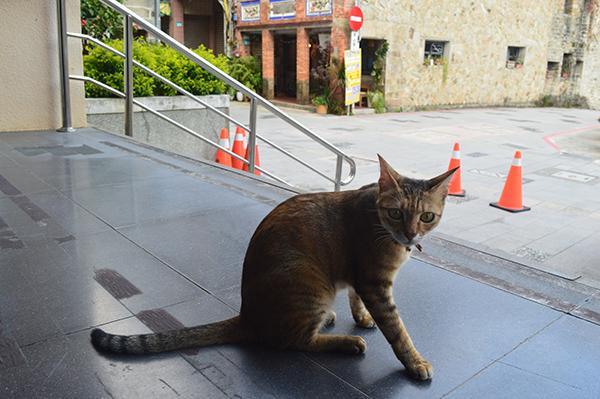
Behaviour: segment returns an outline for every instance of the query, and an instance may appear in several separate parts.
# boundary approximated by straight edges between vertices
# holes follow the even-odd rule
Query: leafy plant
[[[118,39],[123,37],[123,17],[117,12],[106,6],[98,0],[81,0],[81,17],[82,33],[104,41],[105,40]],[[121,4],[124,0],[118,0]]]
[[[371,92],[371,91],[367,93],[367,96],[372,108],[374,108],[375,112],[378,113],[382,113],[386,112],[384,93],[378,90],[376,90]]]
[[[389,49],[389,45],[387,41],[383,41],[379,47],[375,52],[375,58],[373,64],[373,68],[371,74],[374,80],[375,90],[383,92],[384,88],[385,58]]]
[[[150,68],[195,95],[220,94],[225,93],[227,88],[226,84],[210,74],[192,61],[182,56],[174,50],[161,44],[155,43],[149,44],[142,40],[136,40],[133,44],[133,51],[134,59]],[[98,47],[89,45],[87,49],[88,53],[83,56],[84,74],[121,91],[123,90],[123,76],[124,60],[108,51]],[[164,96],[175,95],[178,93],[174,89],[149,75],[138,68],[134,67],[134,96]],[[224,55],[215,56],[211,50],[201,46],[194,51],[203,58],[225,72],[229,71],[229,61]],[[86,83],[86,97],[113,97],[113,95],[92,84]],[[118,50],[123,51],[123,40],[113,40],[106,44]]]
[[[327,95],[326,96],[325,94],[316,96],[312,99],[312,103],[316,106],[324,105],[328,105],[328,100]]]
[[[344,101],[345,93],[345,70],[343,65],[337,58],[332,57],[327,69],[327,79],[328,83],[324,91],[324,92],[327,97],[328,112],[334,114],[343,114],[345,109]]]
[[[234,58],[230,61],[229,74],[234,78],[254,91],[259,92],[262,86],[261,65],[255,57],[251,56],[240,57]]]

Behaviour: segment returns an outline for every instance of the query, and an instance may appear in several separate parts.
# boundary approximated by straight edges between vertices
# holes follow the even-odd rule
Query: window
[[[583,70],[583,61],[578,61],[580,60],[576,61],[573,71],[573,77],[574,79],[578,79],[581,78]]]
[[[564,53],[563,56],[562,66],[561,73],[561,77],[564,79],[568,79],[570,78],[573,71],[574,59],[574,58],[572,53]]]
[[[573,11],[573,0],[565,0],[564,5],[564,14],[571,14]]]
[[[547,65],[546,79],[551,80],[555,79],[558,77],[559,73],[559,69],[560,63],[558,62],[548,62]]]
[[[525,58],[525,47],[521,47],[509,46],[507,50],[507,56],[506,67],[511,69],[514,68],[520,68],[523,66]]]
[[[449,42],[443,41],[425,41],[424,58],[423,64],[429,66],[442,64],[447,57]]]

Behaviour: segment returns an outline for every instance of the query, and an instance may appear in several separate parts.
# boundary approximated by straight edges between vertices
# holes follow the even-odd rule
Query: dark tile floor
[[[84,129],[71,134],[49,132],[0,134],[0,398],[109,398],[166,397],[223,398],[229,397],[372,398],[600,398],[600,327],[596,325],[420,261],[411,260],[399,274],[395,290],[398,306],[419,350],[435,365],[435,378],[429,383],[416,383],[406,375],[379,331],[363,331],[354,327],[343,292],[336,303],[338,321],[332,331],[362,334],[370,346],[365,356],[355,357],[327,354],[309,354],[227,346],[144,357],[103,356],[97,353],[89,343],[89,328],[100,325],[113,333],[149,333],[157,316],[188,326],[227,318],[238,312],[240,275],[245,248],[255,227],[274,205],[292,194],[288,191],[211,166],[172,156],[93,129]]]

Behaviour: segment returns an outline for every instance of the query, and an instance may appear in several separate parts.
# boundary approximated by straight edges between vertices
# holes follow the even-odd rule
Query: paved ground
[[[89,342],[89,330],[96,325],[115,333],[139,333],[215,321],[235,314],[240,307],[239,286],[243,254],[255,226],[274,205],[293,193],[213,166],[189,161],[137,145],[125,139],[89,129],[70,134],[48,133],[0,134],[0,397],[5,398],[274,398],[562,398],[592,399],[600,396],[597,374],[600,364],[600,291],[465,249],[452,243],[430,240],[423,258],[411,261],[400,271],[395,288],[395,299],[418,348],[436,366],[434,381],[420,384],[408,378],[379,331],[355,329],[345,298],[338,298],[335,332],[362,334],[370,347],[364,356],[278,352],[258,348],[225,346],[145,357],[104,356],[95,352]]]
[[[378,174],[376,153],[380,153],[403,174],[419,177],[431,177],[447,169],[453,142],[460,142],[462,149],[462,181],[468,195],[463,199],[451,199],[442,223],[436,233],[453,241],[600,288],[600,134],[599,111],[547,108],[539,109],[490,108],[355,116],[351,117],[321,116],[303,111],[289,110],[292,115],[356,159],[358,167],[356,179],[349,188],[376,181]],[[300,134],[261,110],[258,122],[259,132],[334,176],[335,158]],[[264,167],[305,190],[331,190],[332,185],[264,145],[259,150]],[[487,204],[498,200],[514,153],[518,149],[523,152],[524,204],[533,208],[530,212],[513,214],[492,208]],[[247,119],[248,104],[232,103],[232,115]]]

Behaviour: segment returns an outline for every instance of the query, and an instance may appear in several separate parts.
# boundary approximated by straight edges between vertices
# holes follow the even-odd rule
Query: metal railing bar
[[[106,5],[125,16],[129,16],[141,27],[148,32],[154,35],[180,53],[199,65],[211,74],[255,100],[268,110],[316,141],[332,152],[342,157],[350,166],[348,178],[339,182],[341,186],[347,184],[354,178],[356,171],[356,164],[353,159],[323,138],[314,133],[293,118],[282,111],[277,107],[235,79],[225,73],[180,43],[134,13],[121,4],[113,0],[100,0]]]
[[[329,181],[335,183],[333,179],[306,162],[281,147],[268,139],[267,139],[262,136],[257,134],[257,138],[264,142],[291,158],[319,175]]]
[[[124,82],[125,104],[125,135],[131,137],[133,136],[133,106],[134,102],[133,99],[134,95],[133,80],[133,27],[131,15],[126,15],[124,21],[124,47],[125,51],[124,70]]]
[[[167,84],[190,98],[212,110],[236,125],[250,131],[251,129],[247,126],[201,100],[191,93],[172,82],[135,60],[133,60],[134,65]],[[257,133],[256,137],[280,152],[316,173],[320,176],[333,183],[337,182],[336,181],[309,164],[268,139],[258,134]],[[67,33],[70,37],[88,40],[124,59],[125,55],[121,52],[90,36],[76,33]]]
[[[134,99],[133,103],[137,106],[168,122],[177,127],[185,131],[189,134],[199,139],[212,146],[225,152],[246,164],[250,164],[247,160],[224,147],[202,136],[176,121],[170,118]],[[106,90],[119,97],[124,98],[126,97],[125,93],[119,91],[101,82],[89,77],[77,75],[70,75],[69,78],[73,80],[88,82],[96,85]],[[291,186],[291,184],[275,175],[270,172],[266,171],[262,167],[255,166],[255,168],[269,177],[281,183]]]
[[[202,100],[195,95],[149,68],[134,59],[133,64],[137,67],[186,96],[221,116],[237,126],[244,128],[245,130],[249,130],[248,126],[225,113],[221,111],[217,108]],[[125,58],[125,54],[111,47],[97,39],[87,35],[69,32],[66,34],[70,37],[89,41],[122,58]]]

